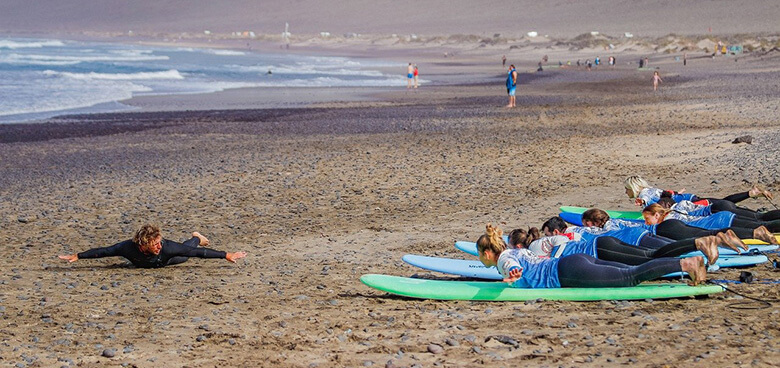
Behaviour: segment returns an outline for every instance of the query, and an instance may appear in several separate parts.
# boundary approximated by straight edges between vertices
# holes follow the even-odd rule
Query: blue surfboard
[[[477,261],[433,257],[407,254],[402,257],[403,261],[413,266],[423,269],[431,271],[466,277],[490,280],[502,280],[503,278],[495,267],[486,267],[481,262]],[[687,273],[682,272],[678,272],[667,275],[663,277],[681,277]],[[766,261],[766,256],[745,256],[746,257],[757,257],[757,261],[762,257]],[[717,270],[720,266],[710,267],[709,272]]]

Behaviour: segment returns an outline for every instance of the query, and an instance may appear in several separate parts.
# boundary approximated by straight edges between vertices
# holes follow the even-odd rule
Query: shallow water
[[[171,48],[105,43],[93,43],[48,39],[5,38],[0,40],[0,113],[0,123],[46,118],[64,113],[75,113],[119,111],[130,107],[115,103],[135,96],[152,95],[206,93],[240,87],[326,87],[349,86],[388,86],[405,84],[402,65],[390,62],[358,60],[348,58],[259,53],[246,51],[187,48]],[[385,75],[377,69],[398,66],[399,75]]]

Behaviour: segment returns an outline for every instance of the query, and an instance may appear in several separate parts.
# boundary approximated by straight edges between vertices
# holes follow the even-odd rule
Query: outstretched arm
[[[132,246],[132,240],[127,240],[108,247],[96,248],[92,249],[76,254],[64,255],[60,255],[59,258],[65,260],[69,262],[74,262],[80,259],[93,258],[99,258],[115,256],[121,255],[121,249],[129,245]]]

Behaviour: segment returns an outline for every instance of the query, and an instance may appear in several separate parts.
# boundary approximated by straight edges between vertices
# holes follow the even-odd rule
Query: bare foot
[[[768,191],[762,188],[755,184],[754,184],[752,188],[750,189],[748,193],[751,198],[760,197],[764,197],[770,200],[774,199],[773,198],[772,194]]]
[[[208,246],[210,243],[208,239],[204,236],[198,232],[193,232],[192,235],[193,237],[197,237],[199,240],[199,245],[202,246]]]
[[[706,281],[706,270],[703,259],[700,255],[695,257],[683,258],[679,261],[683,272],[687,272],[692,281],[688,284],[694,286],[695,286]]]
[[[753,230],[753,234],[754,238],[768,243],[776,245],[780,245],[780,243],[772,233],[764,226],[761,226]]]
[[[695,239],[696,248],[700,250],[706,256],[708,260],[708,264],[712,265],[716,262],[719,256],[718,246],[722,240],[715,236],[706,236]]]
[[[741,254],[741,250],[747,250],[748,246],[740,239],[736,235],[733,231],[730,229],[725,232],[721,232],[716,235],[722,242],[722,244],[735,251]],[[728,233],[731,232],[731,234]]]

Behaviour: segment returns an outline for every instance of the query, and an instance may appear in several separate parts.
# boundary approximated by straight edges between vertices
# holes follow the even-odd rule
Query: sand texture
[[[505,227],[538,226],[562,205],[633,209],[623,192],[622,179],[635,173],[662,187],[718,197],[745,190],[757,182],[780,195],[778,93],[779,67],[777,54],[739,58],[700,58],[685,67],[669,58],[652,61],[664,71],[661,90],[652,92],[651,73],[626,64],[592,70],[551,68],[539,74],[521,73],[517,109],[505,109],[504,71],[494,56],[473,64],[441,66],[441,73],[466,73],[476,68],[490,76],[482,84],[430,85],[411,92],[403,88],[359,92],[368,98],[326,99],[317,104],[280,109],[241,109],[143,112],[62,117],[44,123],[0,125],[0,242],[4,255],[0,260],[0,365],[23,367],[81,366],[192,367],[237,366],[256,367],[609,366],[774,367],[779,359],[777,308],[736,310],[732,304],[747,301],[728,293],[701,299],[577,303],[541,301],[524,303],[444,302],[395,297],[363,286],[358,277],[366,273],[447,278],[402,264],[404,253],[468,259],[452,247],[455,240],[476,240],[487,221]],[[167,238],[181,241],[197,230],[210,238],[213,248],[250,253],[235,265],[222,260],[196,260],[158,270],[135,269],[116,258],[65,263],[55,256],[126,240],[144,222],[160,223]],[[736,291],[764,299],[778,299],[777,283],[731,284]],[[769,264],[748,269],[761,282],[780,278]],[[711,278],[737,280],[740,270],[720,270]],[[752,199],[743,203],[750,208],[774,208],[766,200]],[[735,137],[752,134],[753,144],[731,144]]]

